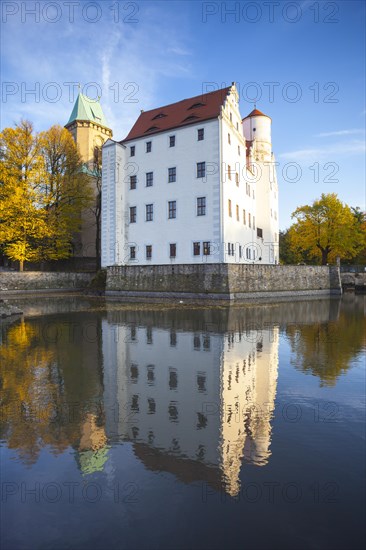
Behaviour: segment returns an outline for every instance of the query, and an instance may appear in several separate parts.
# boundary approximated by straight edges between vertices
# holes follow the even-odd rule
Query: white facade
[[[109,140],[103,147],[102,228],[102,266],[123,265],[145,265],[211,263],[278,263],[278,194],[273,155],[271,150],[270,119],[264,115],[252,117],[259,130],[256,138],[247,129],[246,118],[243,125],[239,110],[237,88],[233,84],[217,118],[205,120],[120,143]],[[251,155],[247,155],[247,140],[251,140]],[[151,142],[151,151],[147,153],[147,142]],[[131,146],[136,154],[131,157]],[[170,142],[174,135],[174,147]],[[204,177],[201,171],[204,165]]]

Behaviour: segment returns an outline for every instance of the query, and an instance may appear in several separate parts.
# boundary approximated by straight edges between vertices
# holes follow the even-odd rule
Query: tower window
[[[197,165],[197,178],[201,178],[205,177],[205,162],[198,162]]]
[[[136,215],[137,207],[135,206],[131,207],[130,208],[130,223],[136,223]]]
[[[203,242],[203,255],[207,256],[210,255],[211,251],[210,242]]]
[[[206,215],[206,197],[201,197],[197,198],[197,216],[202,216]]]
[[[135,175],[131,176],[130,177],[130,189],[132,190],[136,189],[137,180],[137,176]]]
[[[200,242],[194,242],[193,245],[193,255],[196,256],[200,256]]]
[[[153,221],[153,204],[147,204],[146,207],[146,221]]]
[[[168,218],[171,219],[175,219],[176,217],[176,201],[169,201],[168,204]]]
[[[168,169],[168,181],[169,183],[177,181],[176,180],[176,167],[173,167]]]
[[[146,173],[146,187],[152,186],[153,184],[153,172],[150,172]]]

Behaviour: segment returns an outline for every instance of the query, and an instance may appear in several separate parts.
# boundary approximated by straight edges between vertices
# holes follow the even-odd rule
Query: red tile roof
[[[253,109],[247,116],[243,118],[243,120],[250,117],[257,116],[265,116],[269,118],[271,117],[269,117],[262,112],[257,109]]]
[[[121,143],[143,137],[147,137],[164,131],[182,127],[187,125],[205,121],[216,118],[219,116],[223,104],[231,88],[227,87],[216,91],[186,99],[178,102],[141,113],[139,117],[127,136]]]

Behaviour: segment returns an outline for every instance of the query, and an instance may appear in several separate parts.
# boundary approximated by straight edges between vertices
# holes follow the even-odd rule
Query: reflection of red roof
[[[165,106],[141,113],[136,122],[123,142],[159,133],[163,131],[185,126],[193,123],[197,123],[216,118],[219,116],[223,104],[231,88],[227,87],[219,90],[190,98]]]
[[[253,142],[254,141],[246,140],[246,156],[249,156],[249,152]]]
[[[161,472],[162,471],[168,472],[174,475],[181,481],[186,484],[193,483],[199,481],[204,481],[216,490],[219,491],[224,489],[222,478],[222,474],[220,468],[216,466],[206,464],[198,460],[188,459],[181,456],[176,456],[150,446],[144,443],[136,443],[133,444],[134,453],[143,463],[148,470]]]
[[[250,117],[259,116],[267,116],[265,117],[270,118],[262,112],[257,109],[255,109],[245,117],[244,118],[243,120]]]

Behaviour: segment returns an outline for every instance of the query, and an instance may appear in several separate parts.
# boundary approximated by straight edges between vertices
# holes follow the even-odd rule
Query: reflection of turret
[[[277,350],[278,344],[278,329],[272,333],[265,333],[262,341],[257,344],[244,340],[228,348],[223,357],[221,380],[222,392],[221,452],[222,468],[227,492],[233,496],[237,495],[240,489],[239,476],[243,455],[246,460],[259,466],[267,464],[270,454],[271,420],[273,411],[277,380],[278,358]]]

